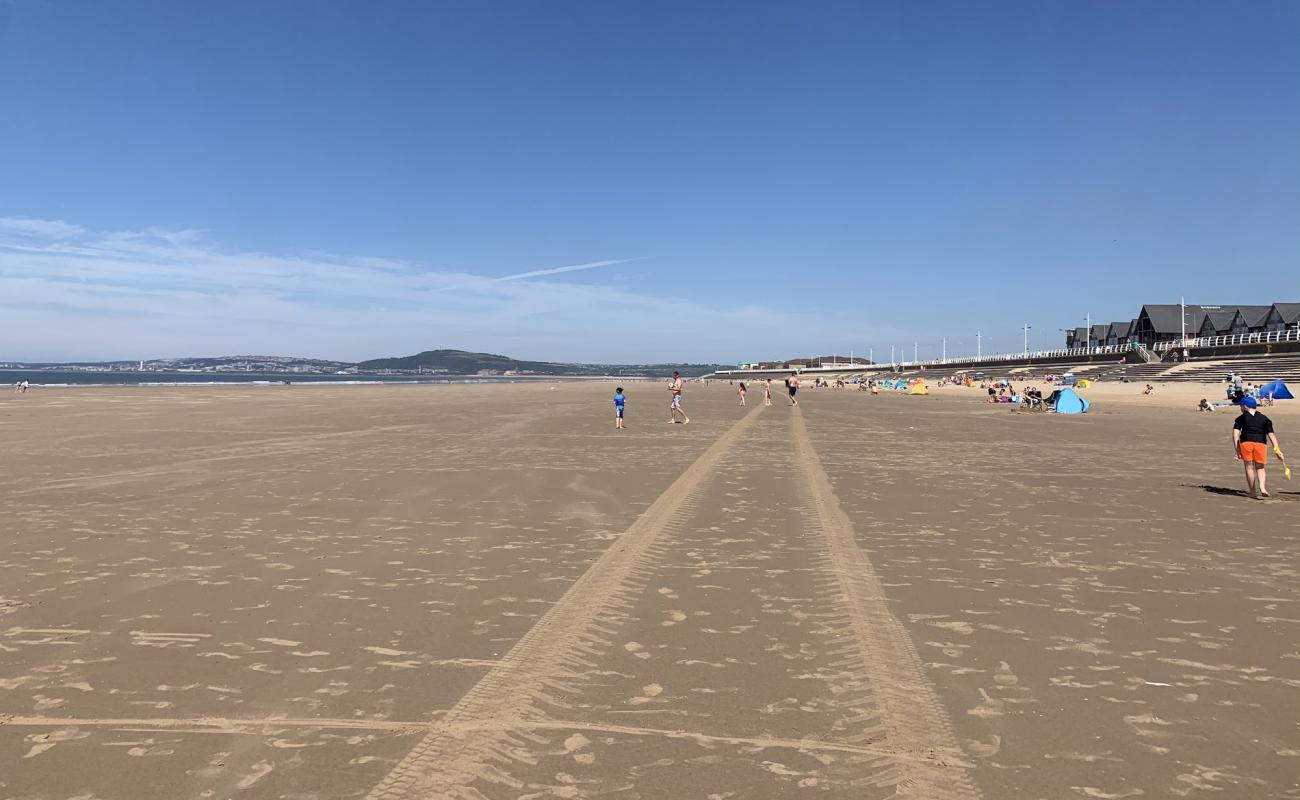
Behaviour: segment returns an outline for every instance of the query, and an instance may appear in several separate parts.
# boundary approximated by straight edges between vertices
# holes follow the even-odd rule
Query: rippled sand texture
[[[1231,494],[1241,480],[1224,444],[1229,421],[1131,406],[1074,419],[1013,415],[962,396],[912,398],[808,390],[802,407],[737,408],[730,387],[688,388],[689,426],[665,424],[667,394],[659,384],[629,384],[627,432],[612,429],[611,385],[210,388],[50,391],[0,399],[5,547],[0,554],[0,798],[779,798],[1300,797],[1300,605],[1295,487],[1274,476],[1275,502],[1258,504]]]

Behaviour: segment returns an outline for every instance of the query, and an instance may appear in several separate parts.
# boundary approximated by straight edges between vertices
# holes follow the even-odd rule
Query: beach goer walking
[[[625,397],[623,387],[618,387],[615,393],[613,402],[615,407],[616,415],[616,429],[625,429],[624,420]]]
[[[797,406],[798,402],[796,397],[799,386],[798,372],[793,372],[786,380],[786,384],[788,391],[791,406]]]
[[[742,407],[746,406],[746,398],[747,390],[746,385],[742,380],[739,384],[739,403]]]
[[[669,389],[672,394],[672,399],[670,405],[670,417],[669,424],[677,423],[677,414],[681,415],[683,424],[689,424],[689,418],[684,411],[682,407],[682,395],[684,382],[679,372],[673,372],[673,379]]]
[[[1257,400],[1251,396],[1241,400],[1242,412],[1234,421],[1232,437],[1236,458],[1244,464],[1248,496],[1253,499],[1269,498],[1266,486],[1266,466],[1268,450],[1270,445],[1280,458],[1284,458],[1271,421],[1267,416],[1257,411]]]
[[[771,379],[769,378],[765,380],[764,389],[764,406],[772,406],[771,383]]]

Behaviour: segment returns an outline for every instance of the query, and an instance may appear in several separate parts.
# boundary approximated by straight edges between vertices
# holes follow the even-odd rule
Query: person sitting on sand
[[[1247,494],[1252,499],[1268,498],[1265,467],[1270,444],[1280,459],[1284,458],[1271,419],[1257,411],[1257,400],[1251,396],[1241,400],[1242,412],[1234,421],[1232,437],[1236,459],[1243,462],[1247,486]]]
[[[1198,412],[1212,412],[1216,409],[1209,403],[1207,399],[1204,398],[1200,400],[1200,403],[1197,408]]]
[[[1149,383],[1144,386],[1143,395],[1146,396],[1152,395],[1154,392],[1154,387]]]

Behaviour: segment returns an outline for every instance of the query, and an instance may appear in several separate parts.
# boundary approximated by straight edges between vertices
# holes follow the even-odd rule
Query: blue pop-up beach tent
[[[1260,387],[1257,394],[1261,397],[1269,397],[1275,400],[1294,399],[1294,396],[1286,385],[1282,380],[1276,380]]]
[[[1081,397],[1072,389],[1067,387],[1061,389],[1054,393],[1053,409],[1059,414],[1074,414],[1085,413],[1090,407],[1090,402]]]

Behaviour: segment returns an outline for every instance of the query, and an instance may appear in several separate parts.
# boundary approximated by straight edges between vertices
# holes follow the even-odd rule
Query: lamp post
[[[942,343],[941,360],[946,362],[946,336],[942,338]]]
[[[982,341],[981,334],[978,330],[976,335],[977,341],[977,359],[982,358]]]
[[[1029,353],[1028,342],[1028,332],[1031,327],[1027,322],[1024,326],[1024,353],[1027,357]]]

